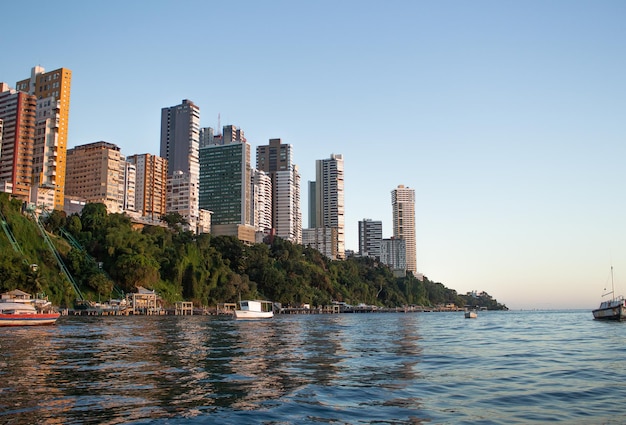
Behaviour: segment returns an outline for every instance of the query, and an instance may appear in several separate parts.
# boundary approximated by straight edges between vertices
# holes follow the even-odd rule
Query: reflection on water
[[[396,424],[477,422],[500,423],[540,423],[550,420],[572,423],[620,423],[624,417],[613,402],[626,396],[626,350],[621,342],[626,336],[626,326],[594,322],[575,312],[547,317],[541,314],[485,313],[478,320],[466,321],[461,314],[442,314],[379,314],[280,316],[268,321],[235,321],[227,318],[203,316],[93,317],[62,317],[56,326],[36,328],[0,328],[0,423],[16,424],[151,423],[392,423]],[[611,337],[601,345],[596,335],[608,332]]]
[[[294,405],[309,412],[304,416],[324,421],[332,420],[338,410],[357,411],[364,406],[385,403],[389,406],[416,407],[418,403],[411,397],[383,399],[374,393],[384,388],[397,390],[408,387],[414,378],[419,352],[415,325],[401,316],[390,317],[394,335],[387,335],[383,329],[373,329],[354,316],[332,315],[328,316],[282,316],[270,321],[237,321],[216,317],[63,317],[55,327],[0,329],[2,349],[1,361],[2,395],[0,421],[19,423],[121,423],[162,418],[198,418],[208,414],[289,408],[293,411]]]

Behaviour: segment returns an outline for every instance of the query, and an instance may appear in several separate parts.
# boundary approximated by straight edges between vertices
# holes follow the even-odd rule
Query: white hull
[[[268,301],[258,300],[243,300],[239,302],[240,309],[234,311],[234,318],[239,320],[254,319],[268,319],[273,317],[273,309],[272,302]]]
[[[235,318],[240,320],[245,319],[263,319],[272,318],[273,316],[273,312],[263,312],[251,311],[235,310]]]
[[[472,311],[467,311],[469,312],[465,312],[465,318],[477,318],[477,313]]]

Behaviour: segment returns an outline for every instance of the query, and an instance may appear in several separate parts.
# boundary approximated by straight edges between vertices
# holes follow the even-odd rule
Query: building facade
[[[196,232],[199,210],[199,167],[200,111],[199,107],[189,100],[184,99],[181,104],[170,107],[162,108],[161,117],[161,129],[160,156],[168,160],[168,177],[171,181],[166,184],[172,190],[167,192],[167,213],[178,213],[189,223],[188,230]],[[185,185],[184,189],[181,185]]]
[[[319,160],[316,161],[316,180],[314,184],[309,183],[309,188],[315,190],[315,195],[310,194],[309,198],[310,200],[310,217],[314,218],[315,222],[310,222],[311,228],[331,228],[336,230],[333,233],[337,239],[331,246],[336,247],[336,250],[330,258],[345,259],[345,229],[344,206],[344,167],[343,156],[340,154],[332,154],[329,159]]]
[[[102,141],[77,146],[67,151],[66,183],[65,192],[67,196],[81,198],[90,203],[102,203],[106,205],[108,213],[123,213],[124,199],[125,171],[125,159],[117,145]]]
[[[387,239],[382,239],[381,244],[381,254],[380,261],[391,268],[396,277],[400,277],[405,275],[407,270],[406,255],[406,241],[403,239],[397,239],[393,238]]]
[[[166,204],[167,182],[168,165],[167,160],[161,157],[146,153],[133,155],[128,157],[127,161],[135,167],[135,210],[145,219],[152,221],[159,221],[161,216],[166,214]]]
[[[169,213],[178,213],[189,223],[187,229],[195,233],[197,231],[199,214],[198,201],[199,193],[198,188],[198,184],[191,181],[192,175],[179,170],[167,177],[166,211]]]
[[[130,162],[125,161],[123,165],[124,171],[124,192],[123,211],[136,212],[135,204],[136,192],[135,193],[136,185],[136,166]]]
[[[253,227],[253,199],[251,157],[250,146],[243,136],[243,131],[238,129],[239,139],[235,139],[223,137],[214,137],[213,142],[200,149],[200,192],[199,199],[200,208],[212,211],[212,228],[221,225],[243,225]],[[233,126],[225,126],[225,130]],[[230,140],[226,144],[225,139]]]
[[[30,201],[30,192],[32,180],[33,154],[33,148],[35,131],[36,109],[36,96],[10,89],[7,83],[0,83],[0,184],[16,197],[25,201]]]
[[[272,182],[268,173],[260,170],[253,170],[253,224],[255,228],[255,231],[267,235],[271,233],[272,225]]]
[[[358,222],[359,251],[359,255],[365,257],[370,257],[380,259],[381,254],[382,234],[382,221],[374,221],[370,219],[364,219]]]
[[[271,199],[272,209],[272,226],[277,236],[295,243],[302,243],[302,215],[300,205],[300,177],[297,166],[293,162],[293,147],[289,144],[282,144],[281,139],[270,139],[268,145],[257,146],[256,155],[256,168],[269,174],[272,184],[272,195]]]
[[[31,190],[31,202],[50,208],[63,210],[66,174],[66,161],[72,73],[68,68],[61,68],[48,72],[40,66],[32,67],[30,78],[16,82],[16,89],[33,95],[37,97],[36,111],[35,134],[33,149],[33,184]]]
[[[393,226],[393,235],[395,239],[402,239],[406,241],[406,264],[407,270],[412,272],[417,277],[416,244],[415,211],[415,191],[401,184],[397,188],[391,191],[392,216]]]
[[[338,251],[337,242],[338,241],[336,228],[326,227],[320,227],[316,228],[302,229],[302,245],[316,249],[324,255],[332,260],[336,260]]]

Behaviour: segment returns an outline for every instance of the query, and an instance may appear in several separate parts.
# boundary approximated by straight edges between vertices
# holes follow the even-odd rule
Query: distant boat
[[[271,301],[257,300],[243,300],[239,302],[239,309],[234,310],[234,317],[239,320],[248,319],[267,319],[273,317],[273,304]]]
[[[594,319],[605,320],[612,320],[621,321],[626,320],[626,301],[623,296],[615,297],[613,277],[613,267],[611,267],[611,285],[612,287],[610,292],[603,294],[603,296],[612,295],[612,299],[606,301],[602,301],[599,308],[592,311]]]
[[[60,314],[52,309],[51,304],[46,298],[39,298],[35,299],[31,298],[30,294],[17,290],[2,294],[0,301],[0,326],[22,326],[53,325],[60,316]]]
[[[465,318],[477,318],[477,312],[475,310],[465,311]]]

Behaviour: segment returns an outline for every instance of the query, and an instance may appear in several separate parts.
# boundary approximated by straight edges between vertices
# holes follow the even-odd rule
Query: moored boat
[[[50,325],[54,324],[60,316],[60,313],[56,312],[40,312],[34,305],[18,302],[0,302],[0,326],[17,326]]]
[[[470,310],[465,312],[465,318],[477,318],[477,312],[473,310]]]
[[[239,320],[246,319],[267,319],[273,317],[273,304],[271,301],[257,300],[243,300],[239,302],[239,309],[234,310],[234,318]]]
[[[615,297],[613,278],[613,267],[611,267],[611,282],[612,290],[609,292],[602,295],[605,296],[611,295],[614,297],[609,300],[601,302],[600,306],[592,311],[594,319],[622,321],[626,320],[626,299],[622,296]]]
[[[623,296],[621,296],[610,300],[601,302],[599,309],[594,309],[592,312],[595,319],[608,320],[614,320],[621,321],[626,320],[626,301]]]
[[[0,300],[0,326],[25,326],[48,325],[56,324],[57,319],[61,316],[59,312],[53,310],[50,302],[45,298],[39,298],[34,299],[28,294],[22,291],[15,290],[7,293],[3,294]]]

